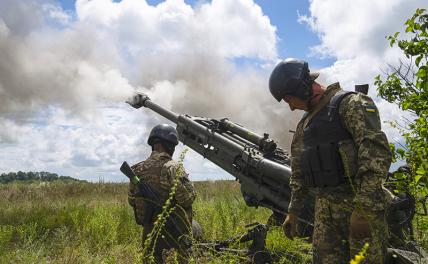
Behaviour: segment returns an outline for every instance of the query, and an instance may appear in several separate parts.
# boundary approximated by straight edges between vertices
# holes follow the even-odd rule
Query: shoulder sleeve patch
[[[379,114],[377,108],[374,104],[375,103],[363,103],[362,105],[365,121],[367,128],[375,130],[380,130],[381,128],[381,126]]]
[[[340,115],[344,118],[342,119],[348,130],[348,131],[355,130],[357,127],[372,130],[381,130],[381,124],[378,110],[375,104],[371,98],[365,95],[359,93],[350,96],[344,99],[339,109]]]
[[[364,105],[364,107],[365,111],[371,113],[375,113],[377,112],[377,108],[373,105]]]

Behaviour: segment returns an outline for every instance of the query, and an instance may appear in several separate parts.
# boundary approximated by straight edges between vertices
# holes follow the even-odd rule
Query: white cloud
[[[226,57],[235,56],[249,56],[274,59],[276,58],[276,50],[275,46],[277,39],[275,34],[276,28],[270,24],[269,18],[263,15],[261,8],[251,1],[239,0],[233,1],[213,0],[211,4],[205,4],[201,6],[197,18],[199,21],[197,30],[201,32],[206,32],[204,36],[207,42],[203,45],[217,46],[220,54]]]
[[[0,37],[2,38],[6,38],[9,34],[9,29],[3,20],[3,19],[0,18]]]
[[[112,108],[106,107],[101,110],[98,122],[86,122],[81,119],[74,118],[59,108],[51,108],[47,111],[40,113],[40,122],[25,123],[19,128],[24,132],[16,137],[14,144],[2,145],[4,155],[0,160],[0,171],[30,170],[37,171],[51,171],[81,178],[96,176],[93,180],[100,178],[111,180],[119,176],[118,169],[122,161],[126,159],[133,159],[137,156],[148,154],[149,148],[140,139],[145,134],[152,128],[141,121],[141,113],[133,111],[124,104],[120,107]],[[98,173],[108,171],[106,167],[110,171],[102,176]],[[86,174],[80,171],[89,170]]]
[[[412,15],[416,8],[426,6],[425,0],[380,0],[376,1],[364,0],[351,1],[328,0],[323,1],[317,0],[313,0],[310,4],[311,17],[305,19],[313,22],[310,25],[314,31],[320,35],[322,50],[327,50],[333,55],[339,59],[359,56],[361,51],[369,55],[381,57],[386,50],[387,43],[385,39],[386,35],[394,34],[395,32],[403,29],[403,22]]]
[[[353,90],[354,84],[368,83],[372,86],[369,95],[376,97],[374,82],[374,77],[386,69],[388,63],[397,64],[401,54],[398,48],[391,48],[385,36],[393,34],[398,31],[404,32],[404,23],[414,12],[418,8],[428,7],[426,1],[420,0],[379,0],[375,1],[365,0],[352,1],[330,0],[311,0],[310,5],[310,14],[306,16],[301,16],[300,21],[306,24],[320,36],[321,43],[317,46],[312,47],[313,55],[322,57],[330,56],[336,59],[333,65],[322,70],[324,80],[328,83],[336,81],[340,81],[345,90]],[[384,101],[379,98],[375,98],[383,121],[392,120],[401,120],[403,116],[408,117],[409,113],[404,113],[395,106]],[[391,142],[402,141],[398,131],[384,124],[384,129]]]
[[[20,134],[24,132],[22,128],[14,122],[10,120],[3,118],[0,117],[0,142],[2,142],[6,144],[12,144],[16,142]]]
[[[144,1],[124,0],[119,3],[115,3],[108,0],[77,0],[76,5],[77,15],[82,22],[94,25],[99,29],[106,30],[119,41],[123,47],[133,54],[142,54],[193,51],[208,51],[223,57],[257,57],[263,59],[276,59],[276,28],[270,24],[269,18],[263,15],[261,8],[249,0],[239,0],[233,1],[215,0],[210,3],[205,3],[194,9],[182,0],[169,0],[161,3],[155,7],[149,5]]]
[[[48,18],[49,18],[59,23],[59,24],[66,25],[70,23],[72,19],[72,14],[69,12],[64,11],[62,8],[56,5],[51,4],[47,3],[49,4],[43,4],[42,6],[42,10],[48,14]]]
[[[90,123],[74,118],[59,108],[51,108],[45,112],[41,113],[40,122],[25,123],[20,127],[9,121],[3,124],[11,127],[2,131],[19,131],[8,144],[3,143],[0,159],[0,172],[21,170],[30,171],[49,171],[82,179],[94,181],[102,180],[107,181],[127,181],[126,177],[119,172],[120,165],[125,159],[132,164],[143,159],[149,155],[150,149],[146,142],[146,137],[156,121],[147,120],[141,112],[132,110],[124,104],[119,108],[103,108],[98,122]],[[219,179],[232,178],[232,177],[193,151],[189,151],[185,159],[185,165],[192,180]],[[180,144],[175,153],[175,159],[185,147]],[[5,135],[1,132],[0,136],[4,139]]]

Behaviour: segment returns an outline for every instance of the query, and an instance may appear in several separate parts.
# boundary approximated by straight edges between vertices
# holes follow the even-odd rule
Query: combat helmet
[[[312,84],[315,79],[319,76],[319,73],[311,73],[309,70],[308,63],[304,61],[290,58],[280,62],[277,65],[272,72],[270,76],[269,83],[269,89],[273,97],[279,102],[283,99],[285,95],[292,95],[297,97],[303,100],[309,99],[312,95]]]
[[[154,126],[150,133],[147,142],[152,148],[155,143],[168,143],[166,144],[171,145],[174,147],[179,144],[178,143],[178,135],[177,131],[173,126],[166,124],[161,124]]]

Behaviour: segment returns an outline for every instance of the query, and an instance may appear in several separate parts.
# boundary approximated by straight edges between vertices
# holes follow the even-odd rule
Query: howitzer
[[[236,178],[241,186],[241,191],[247,206],[257,207],[259,206],[269,208],[277,215],[283,216],[287,214],[291,193],[289,183],[291,172],[290,165],[290,159],[286,151],[282,149],[266,134],[261,136],[227,119],[216,119],[177,114],[152,102],[148,96],[140,93],[134,96],[128,103],[135,108],[145,107],[150,109],[176,124],[180,141]],[[305,209],[306,214],[299,217],[302,222],[311,225],[313,208]],[[308,206],[313,206],[313,202],[307,202]]]
[[[272,210],[277,220],[281,220],[287,213],[291,195],[291,191],[289,183],[291,174],[290,159],[286,151],[280,148],[267,134],[259,135],[238,124],[234,123],[226,118],[218,119],[199,117],[175,113],[156,104],[145,94],[136,94],[128,103],[135,108],[146,107],[176,124],[180,141],[236,178],[241,183],[241,192],[247,205],[254,207],[265,207]],[[303,236],[310,236],[312,232],[314,197],[309,194],[298,219],[307,225],[299,225],[299,233]],[[423,250],[416,249],[411,251],[417,252],[419,256],[427,259]]]

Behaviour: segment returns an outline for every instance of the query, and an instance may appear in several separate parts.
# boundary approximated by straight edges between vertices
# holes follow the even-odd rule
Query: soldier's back
[[[132,166],[132,170],[133,169],[138,178],[142,179],[144,182],[149,184],[164,198],[169,193],[164,193],[168,190],[164,190],[161,187],[163,181],[161,175],[162,169],[167,162],[171,161],[171,156],[166,153],[153,151],[149,157],[145,160],[138,163]]]

